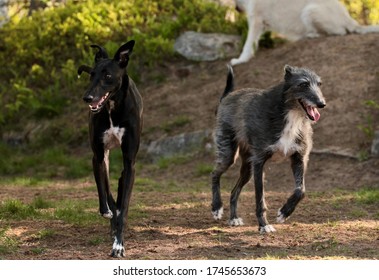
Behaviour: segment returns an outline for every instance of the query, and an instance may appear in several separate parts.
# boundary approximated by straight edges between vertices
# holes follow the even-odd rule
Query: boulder
[[[214,33],[200,33],[192,31],[189,31],[184,33],[177,39],[174,45],[174,50],[189,60],[200,61],[213,61],[226,58],[238,56],[240,51],[240,47],[241,37],[236,35],[230,35]]]
[[[204,149],[208,149],[212,142],[212,130],[202,130],[189,133],[184,133],[174,136],[151,142],[148,146],[147,151],[148,156],[154,161],[160,158],[171,157],[177,155],[190,154],[194,152],[199,151]]]

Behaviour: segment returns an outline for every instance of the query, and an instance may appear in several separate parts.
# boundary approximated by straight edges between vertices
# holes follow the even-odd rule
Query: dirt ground
[[[278,232],[262,236],[258,233],[254,209],[253,185],[249,184],[241,195],[239,213],[246,224],[242,227],[231,227],[227,225],[229,192],[238,175],[238,162],[223,178],[224,219],[220,221],[214,221],[210,213],[211,197],[208,174],[197,175],[196,168],[201,163],[212,165],[213,155],[208,152],[197,154],[182,164],[174,164],[163,170],[151,167],[140,167],[136,177],[153,179],[161,185],[161,189],[153,188],[144,189],[144,184],[136,185],[132,200],[132,211],[126,236],[126,259],[366,259],[379,259],[379,201],[370,204],[360,203],[355,194],[364,187],[379,188],[379,158],[367,158],[370,141],[367,135],[358,129],[358,125],[367,125],[367,117],[371,115],[374,129],[378,129],[379,119],[378,110],[369,109],[362,103],[366,100],[379,101],[379,35],[351,35],[342,37],[329,37],[284,44],[274,49],[261,49],[249,63],[235,67],[236,88],[247,87],[267,88],[281,81],[285,64],[307,67],[319,74],[323,80],[322,89],[328,105],[321,112],[321,119],[314,127],[314,148],[316,152],[311,154],[306,180],[307,194],[290,219],[283,224],[275,224],[276,211],[291,193],[293,182],[288,162],[266,165],[266,195],[269,208],[268,217]],[[144,99],[144,111],[145,125],[143,136],[146,142],[172,135],[213,127],[215,110],[218,99],[224,87],[226,74],[226,60],[209,63],[193,63],[187,62],[165,63],[151,73],[165,76],[164,82],[147,81],[139,86]],[[87,226],[72,225],[59,220],[0,221],[0,227],[9,227],[9,235],[16,236],[20,242],[15,250],[4,255],[2,259],[108,259],[112,243],[108,235],[108,224],[99,217],[99,224]],[[39,193],[52,200],[70,197],[74,200],[96,199],[96,191],[91,177],[85,180],[59,181],[49,186],[2,186],[0,194],[0,201],[9,198],[30,202]],[[189,121],[184,125],[167,132],[161,129],[163,123],[169,123],[179,116],[185,116]],[[35,236],[42,228],[53,229],[55,234],[42,239]],[[85,210],[97,215],[97,208]]]

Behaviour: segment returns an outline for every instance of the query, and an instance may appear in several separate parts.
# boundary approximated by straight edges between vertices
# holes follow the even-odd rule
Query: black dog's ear
[[[99,49],[98,50],[98,51],[95,55],[95,63],[96,63],[101,60],[104,59],[108,58],[108,55],[105,49],[102,47],[98,45],[97,45],[94,44],[90,46],[93,48]]]
[[[284,79],[287,81],[291,78],[294,71],[295,71],[295,67],[293,67],[289,65],[285,65],[284,69],[285,73]]]
[[[114,60],[118,63],[121,68],[125,68],[127,65],[129,60],[129,56],[131,55],[135,42],[134,40],[131,40],[120,47],[116,53],[114,57]]]
[[[86,65],[82,65],[78,68],[77,72],[79,77],[82,73],[82,72],[86,72],[86,73],[90,74],[92,70],[92,68]]]

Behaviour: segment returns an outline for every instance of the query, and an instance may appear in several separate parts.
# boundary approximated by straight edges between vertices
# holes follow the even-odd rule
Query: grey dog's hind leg
[[[233,136],[229,133],[222,133],[222,131],[218,131],[215,141],[216,143],[216,164],[214,169],[212,173],[212,211],[213,217],[217,220],[221,219],[223,212],[221,195],[220,190],[220,179],[222,175],[234,162],[235,156],[237,149],[237,145],[235,141]]]

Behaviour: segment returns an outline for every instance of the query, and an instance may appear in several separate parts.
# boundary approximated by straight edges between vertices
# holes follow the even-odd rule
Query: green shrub
[[[375,0],[341,0],[341,2],[345,4],[351,16],[357,20],[361,24],[369,25],[372,24],[378,24],[379,22],[379,1]]]
[[[0,106],[5,109],[0,112],[0,123],[15,122],[23,117],[44,118],[51,118],[60,114],[70,104],[79,97],[74,94],[84,88],[84,79],[78,82],[76,71],[79,64],[92,64],[93,52],[89,45],[95,43],[105,46],[112,56],[120,44],[133,38],[137,43],[129,69],[131,74],[141,71],[143,67],[155,65],[164,59],[172,58],[174,54],[173,47],[174,39],[184,30],[193,30],[205,32],[213,32],[240,33],[243,24],[231,24],[224,19],[226,8],[218,6],[211,2],[199,0],[144,0],[112,1],[89,0],[87,1],[68,1],[66,5],[36,11],[29,17],[14,20],[0,29],[0,61],[8,67],[0,67]]]

